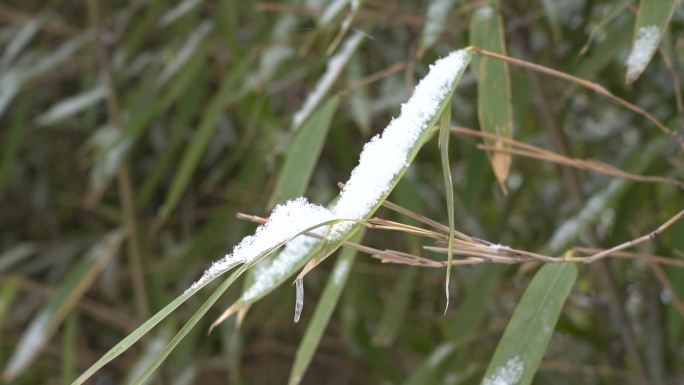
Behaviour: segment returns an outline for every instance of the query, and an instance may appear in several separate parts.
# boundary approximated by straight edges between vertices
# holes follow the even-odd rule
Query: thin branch
[[[584,263],[590,263],[603,258],[611,254],[640,244],[652,240],[684,216],[684,210],[682,210],[654,230],[647,234],[598,253],[585,258]]]
[[[654,263],[662,265],[671,266],[684,269],[684,260],[682,260],[660,256],[623,251],[612,252],[610,256],[618,258],[634,260],[642,260],[650,263]],[[584,247],[577,247],[572,250],[576,252],[589,255],[598,253],[605,250],[601,249]],[[576,260],[581,261],[586,257],[578,257]]]
[[[547,67],[537,64],[514,58],[501,54],[481,49],[473,46],[469,48],[475,53],[481,56],[499,60],[514,65],[568,81],[595,92],[606,97],[615,103],[636,113],[642,116],[679,144],[684,150],[684,139],[677,133],[668,128],[651,114],[642,108],[615,95],[599,84]]]
[[[367,76],[357,81],[345,88],[339,91],[339,96],[344,96],[360,88],[362,88],[402,70],[406,67],[406,62],[402,61],[394,64],[374,73]]]
[[[491,146],[479,144],[476,148],[488,151],[492,151],[547,161],[571,167],[595,172],[640,182],[647,182],[668,183],[684,189],[684,182],[676,179],[660,176],[647,176],[630,173],[605,163],[590,159],[580,159],[568,157],[530,144],[465,127],[451,127],[452,132],[469,136],[487,138],[501,141],[512,146],[514,148],[498,148]]]

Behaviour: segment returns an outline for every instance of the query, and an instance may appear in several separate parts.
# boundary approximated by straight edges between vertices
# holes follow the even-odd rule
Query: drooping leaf
[[[445,283],[445,294],[446,298],[445,313],[448,309],[449,303],[449,288],[451,272],[452,268],[451,265],[453,258],[453,245],[455,225],[454,210],[454,199],[453,186],[451,172],[451,167],[449,159],[449,140],[451,133],[450,129],[451,115],[451,107],[449,103],[440,117],[439,137],[439,141],[443,179],[445,190],[447,214],[449,227],[449,238],[447,246],[447,263]]]
[[[531,383],[547,348],[548,344],[565,302],[574,284],[577,274],[577,267],[571,264],[546,264],[538,271],[521,298],[489,364],[482,383],[483,385],[506,384],[526,385]]]
[[[488,58],[476,58],[474,67],[478,80],[478,116],[481,130],[488,133],[509,139],[513,137],[513,121],[511,100],[510,79],[508,65],[504,62]],[[506,46],[503,31],[503,25],[499,11],[498,2],[492,0],[486,5],[479,8],[473,14],[470,29],[470,43],[486,50],[506,55]],[[491,164],[498,182],[504,191],[512,159],[511,155],[498,152],[489,153]],[[510,148],[501,140],[485,140],[487,144],[496,148]]]

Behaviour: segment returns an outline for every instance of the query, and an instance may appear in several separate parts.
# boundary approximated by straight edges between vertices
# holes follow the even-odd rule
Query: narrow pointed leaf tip
[[[635,81],[644,70],[650,61],[658,47],[661,35],[661,31],[659,27],[654,25],[639,27],[632,49],[626,61],[627,71],[626,77],[628,83]]]
[[[248,263],[258,256],[306,230],[322,223],[333,220],[333,215],[331,211],[321,206],[309,203],[306,198],[300,197],[275,207],[266,223],[258,227],[254,235],[247,236],[238,244],[233,249],[232,253],[228,254],[223,258],[213,263],[205,272],[200,279],[187,290],[193,290],[212,278],[224,272],[236,264]]]
[[[327,64],[326,70],[317,83],[313,91],[308,95],[299,111],[293,115],[292,126],[292,130],[296,129],[312,114],[316,107],[324,97],[332,86],[364,38],[364,33],[360,31],[355,31],[346,41],[338,53],[331,57]]]
[[[390,123],[381,135],[377,135],[366,144],[360,156],[359,163],[353,171],[341,194],[338,202],[333,211],[338,218],[363,218],[371,212],[383,195],[387,193],[392,185],[393,178],[403,170],[409,160],[409,154],[437,114],[445,97],[452,91],[453,85],[468,62],[470,53],[466,50],[458,50],[437,61],[430,67],[430,71],[417,85],[412,96],[401,108],[401,114]],[[332,225],[330,238],[335,239],[340,238],[354,223],[346,221]]]

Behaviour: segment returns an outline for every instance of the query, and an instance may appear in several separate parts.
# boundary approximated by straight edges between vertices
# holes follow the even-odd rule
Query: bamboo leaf
[[[63,281],[56,294],[40,313],[36,315],[23,335],[5,369],[3,375],[4,380],[11,381],[26,370],[30,364],[42,350],[62,322],[78,301],[93,284],[97,276],[107,263],[117,252],[124,238],[122,231],[115,231],[108,234],[88,251],[82,261],[74,267]]]
[[[242,265],[232,274],[217,288],[184,325],[181,329],[161,351],[157,353],[149,366],[143,371],[141,375],[131,382],[132,385],[140,384],[144,384],[173,350],[203,317],[215,303],[236,280],[242,275],[249,265]]]
[[[322,294],[313,316],[298,348],[288,381],[288,385],[295,385],[301,383],[303,377],[320,342],[322,336],[343,291],[352,268],[357,252],[355,249],[347,248],[340,253]],[[353,242],[360,243],[363,238],[363,229],[352,238]]]
[[[666,31],[673,13],[676,2],[675,0],[641,0],[638,11],[635,25],[631,50],[627,60],[626,84],[630,84],[637,80],[641,74],[646,68],[656,51]]]
[[[570,292],[577,276],[577,267],[571,264],[546,264],[538,271],[523,295],[499,343],[492,359],[484,376],[483,385],[506,384],[526,385],[531,383],[546,350],[566,299]]]
[[[507,63],[487,58],[477,58],[475,66],[478,82],[478,116],[481,129],[485,132],[509,139],[513,137],[513,122],[509,71]],[[470,38],[471,44],[493,52],[506,54],[506,46],[503,31],[503,25],[496,0],[490,1],[488,5],[479,8],[473,15],[470,28]],[[510,155],[499,152],[490,154],[490,161],[496,177],[502,189],[506,191],[505,184],[509,171],[512,159]],[[487,144],[499,148],[509,148],[500,140],[487,140]]]
[[[334,115],[339,104],[339,97],[333,97],[322,106],[315,111],[312,115],[295,134],[291,144],[270,200],[269,207],[278,202],[288,200],[302,195],[308,186],[322,149]]]
[[[235,263],[218,273],[203,278],[201,282],[197,282],[151,317],[113,347],[74,381],[71,385],[79,385],[84,383],[101,368],[127,350],[134,344],[181,305],[203,288],[239,264]],[[216,301],[243,273],[275,250],[301,234],[313,230],[318,227],[332,224],[337,221],[333,220],[321,223],[302,231],[293,237],[256,256],[250,263],[242,264],[219,286],[194,314],[191,318],[154,360],[137,379],[137,383],[143,383],[165,359]]]
[[[79,385],[85,383],[94,374],[108,363],[123,353],[144,336],[153,328],[163,320],[177,308],[200,290],[217,278],[221,275],[218,275],[209,279],[202,284],[192,289],[186,291],[168,304],[148,319],[141,325],[114,346],[75,380],[71,385]],[[222,285],[217,291],[233,278],[232,274]],[[245,269],[244,265],[239,269]],[[228,288],[225,287],[224,291]]]
[[[439,142],[443,175],[443,180],[445,188],[446,203],[449,229],[449,238],[447,250],[447,262],[445,284],[446,303],[444,312],[448,311],[449,301],[449,288],[451,269],[451,263],[453,259],[453,250],[454,228],[455,224],[454,215],[454,198],[453,187],[449,157],[449,145],[450,129],[451,113],[450,104],[448,104],[441,116],[439,132]]]

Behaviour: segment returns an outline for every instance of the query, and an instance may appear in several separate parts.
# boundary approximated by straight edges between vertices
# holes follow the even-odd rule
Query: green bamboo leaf
[[[572,288],[577,276],[577,267],[571,264],[547,264],[538,271],[523,295],[499,343],[483,379],[482,385],[507,384],[526,385],[531,383],[546,350],[566,299]]]
[[[126,377],[125,383],[129,384],[145,372],[145,370],[161,353],[163,349],[170,341],[173,331],[169,324],[165,324],[157,331],[146,340],[140,352],[136,358],[135,363],[129,370]]]
[[[200,290],[218,278],[220,275],[212,277],[202,284],[186,291],[168,304],[119,342],[93,364],[72,383],[72,385],[79,385],[84,383],[94,374],[105,365],[123,353],[144,336],[153,328],[163,320],[177,308]],[[233,278],[230,276],[217,291]],[[245,264],[239,268],[245,270]],[[223,288],[224,292],[228,287]]]
[[[309,183],[319,157],[333,118],[339,104],[339,97],[333,97],[314,112],[311,116],[294,135],[293,139],[269,202],[269,206],[273,206],[278,202],[288,200],[303,195]]]
[[[26,370],[30,364],[42,350],[64,319],[94,282],[97,276],[111,258],[116,254],[124,239],[123,231],[114,231],[104,236],[99,242],[89,249],[81,262],[74,267],[63,281],[56,294],[44,308],[41,312],[36,315],[22,336],[17,348],[8,363],[3,374],[3,380],[11,381]]]
[[[455,5],[461,2],[461,0],[432,0],[429,5],[427,11],[425,24],[422,31],[420,46],[420,52],[424,52],[430,48],[436,43],[443,31]]]
[[[320,342],[322,336],[343,291],[352,268],[357,252],[355,249],[347,248],[340,253],[322,294],[313,316],[298,348],[288,381],[288,385],[295,385],[301,383],[303,377]],[[363,240],[363,230],[352,236],[352,242],[359,243]]]
[[[113,347],[74,381],[71,385],[79,385],[84,383],[95,373],[104,366],[127,350],[181,305],[203,288],[239,264],[235,263],[218,274],[212,275],[195,284],[156,313]],[[192,317],[161,352],[144,372],[135,380],[141,383],[145,381],[178,344],[190,331],[199,320],[225,291],[247,270],[281,246],[297,236],[321,226],[330,225],[338,221],[334,220],[322,223],[306,229],[289,239],[258,255],[250,263],[240,265],[212,294],[195,313]]]
[[[513,122],[509,70],[507,64],[501,61],[487,58],[476,58],[475,67],[478,80],[478,114],[481,131],[509,139],[513,137]],[[478,8],[473,15],[470,28],[470,40],[471,44],[490,51],[499,53],[506,54],[506,46],[503,31],[503,23],[500,15],[497,1],[490,1],[488,5]],[[504,190],[512,159],[510,155],[494,151],[490,156],[490,161],[498,182]],[[496,148],[506,148],[510,147],[500,140],[486,140],[485,143]]]
[[[184,325],[181,329],[171,340],[165,347],[158,352],[150,364],[131,384],[133,385],[146,383],[150,377],[154,372],[182,340],[203,317],[215,303],[225,292],[247,269],[250,265],[242,265],[234,272],[217,288]]]
[[[630,84],[637,80],[641,74],[646,68],[656,51],[666,31],[673,13],[676,2],[675,0],[641,0],[638,11],[634,30],[632,46],[627,62],[626,83]]]
[[[300,232],[289,239],[260,254],[248,263],[242,265],[222,283],[220,287],[216,289],[184,325],[181,329],[155,358],[152,362],[138,378],[132,382],[132,385],[139,385],[144,384],[176,347],[188,334],[232,284],[248,269],[252,267],[264,258],[268,257],[274,251],[291,240],[309,231],[314,230],[319,227],[334,224],[339,220],[332,220],[315,225]],[[207,278],[207,281],[211,281],[221,275],[221,274]],[[202,287],[208,282],[204,282],[196,287]],[[216,325],[216,321],[210,329]]]
[[[453,250],[454,228],[455,224],[454,215],[454,200],[453,185],[451,173],[451,168],[449,158],[449,138],[451,134],[450,128],[451,114],[450,104],[448,104],[441,116],[439,131],[439,144],[441,157],[441,161],[445,191],[447,212],[449,228],[449,239],[447,249],[447,263],[445,283],[445,293],[446,297],[445,314],[448,309],[449,303],[449,287],[451,270],[451,263],[453,259]]]

